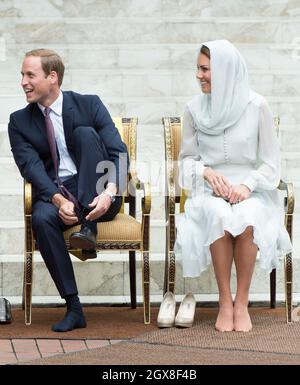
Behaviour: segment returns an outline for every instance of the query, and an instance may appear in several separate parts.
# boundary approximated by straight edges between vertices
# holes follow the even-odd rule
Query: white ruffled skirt
[[[232,205],[221,198],[213,196],[209,191],[202,194],[188,198],[185,204],[185,212],[176,216],[176,221],[177,235],[175,245],[175,254],[182,261],[183,273],[183,277],[197,277],[210,265],[211,261],[210,245],[215,241],[223,236],[225,231],[235,236],[243,233],[247,226],[253,226],[254,243],[258,246],[260,255],[259,260],[260,265],[265,271],[269,272],[278,267],[280,257],[285,254],[292,251],[292,247],[289,236],[284,225],[284,212],[277,200],[277,191],[267,191],[263,192],[253,192],[249,198],[237,204]]]

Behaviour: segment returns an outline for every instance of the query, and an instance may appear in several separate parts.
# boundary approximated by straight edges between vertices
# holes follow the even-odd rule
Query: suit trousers
[[[33,206],[32,224],[38,247],[50,274],[62,298],[69,295],[78,293],[72,262],[65,243],[63,235],[64,231],[71,227],[63,223],[58,213],[58,208],[50,202],[46,202],[42,200],[36,200]],[[92,127],[79,127],[74,130],[73,139],[73,143],[77,170],[77,174],[64,182],[65,187],[77,198],[82,208],[87,209],[89,205],[97,194],[96,189],[97,180],[103,175],[95,173],[98,162],[105,160],[105,148],[99,136]],[[122,197],[119,196],[104,215],[98,219],[98,222],[111,221],[118,213],[122,204]],[[87,215],[86,209],[83,215]]]

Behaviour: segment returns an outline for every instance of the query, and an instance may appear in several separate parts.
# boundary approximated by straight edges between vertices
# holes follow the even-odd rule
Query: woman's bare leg
[[[233,237],[226,231],[225,235],[221,238],[215,241],[210,247],[215,274],[219,292],[219,311],[215,326],[218,331],[233,331],[233,303],[230,286],[231,271],[233,260]]]
[[[237,290],[234,305],[234,330],[246,332],[252,330],[252,325],[248,309],[249,291],[254,268],[257,254],[257,247],[253,241],[253,226],[248,226],[243,233],[236,237],[234,244],[234,259],[237,275]]]

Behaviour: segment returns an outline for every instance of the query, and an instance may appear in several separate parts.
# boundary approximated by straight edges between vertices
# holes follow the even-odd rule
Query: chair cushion
[[[123,241],[132,241],[141,242],[141,223],[131,216],[126,214],[119,213],[112,221],[104,222],[98,222],[97,227],[98,231],[97,240],[98,242],[109,241],[116,242]],[[68,240],[70,235],[74,232],[80,230],[80,224],[71,228],[64,232],[64,239]]]

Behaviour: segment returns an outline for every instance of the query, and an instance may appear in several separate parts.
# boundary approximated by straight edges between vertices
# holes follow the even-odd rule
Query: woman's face
[[[207,56],[202,53],[200,53],[198,57],[197,66],[197,71],[196,78],[199,80],[202,92],[205,93],[211,93],[211,77],[210,64],[210,60]]]

